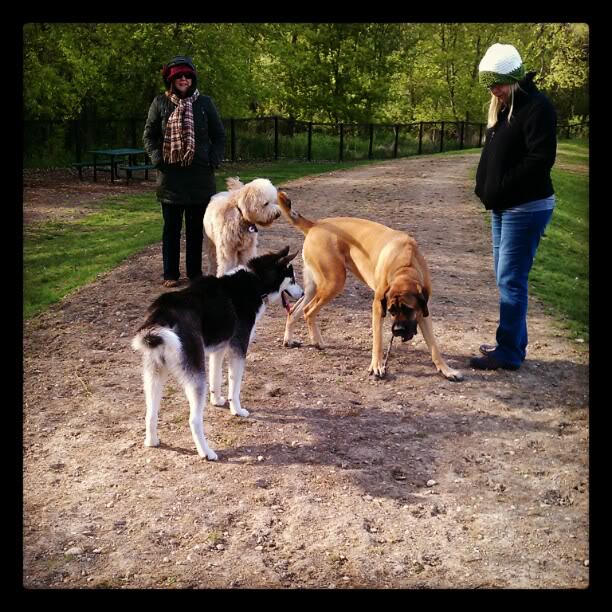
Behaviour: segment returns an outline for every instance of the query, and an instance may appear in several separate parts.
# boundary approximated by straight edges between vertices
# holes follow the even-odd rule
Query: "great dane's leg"
[[[228,392],[231,414],[245,417],[249,416],[249,412],[241,407],[240,398],[240,391],[245,365],[245,355],[238,351],[230,349],[228,357],[229,388]]]
[[[447,365],[442,357],[433,332],[431,313],[428,317],[418,316],[417,321],[420,330],[430,351],[432,360],[438,370],[446,379],[453,381],[459,381],[463,379],[462,373],[458,370],[454,370]]]
[[[324,345],[316,319],[318,313],[324,305],[332,300],[341,292],[344,287],[346,276],[346,269],[344,267],[334,270],[335,273],[324,277],[315,279],[316,287],[316,293],[313,299],[304,306],[304,313],[310,338],[314,346],[319,349],[323,349]]]
[[[146,433],[144,445],[150,447],[157,447],[160,443],[157,430],[158,419],[158,415],[163,389],[168,376],[168,370],[161,367],[152,359],[145,357],[143,371],[143,379],[146,404],[146,415],[145,419]]]
[[[219,406],[226,406],[227,400],[222,395],[222,381],[223,363],[227,350],[227,346],[223,346],[215,350],[209,352],[209,371],[210,401],[212,405]]]
[[[296,323],[302,316],[304,311],[304,307],[311,301],[315,294],[317,289],[310,271],[305,264],[303,270],[304,290],[304,294],[293,306],[287,317],[284,339],[284,346],[292,347],[301,346],[300,342],[293,340],[293,331]]]
[[[386,373],[386,369],[383,360],[382,335],[382,312],[381,299],[378,298],[378,293],[376,293],[372,306],[372,332],[373,336],[372,359],[368,372],[380,378],[384,377]]]

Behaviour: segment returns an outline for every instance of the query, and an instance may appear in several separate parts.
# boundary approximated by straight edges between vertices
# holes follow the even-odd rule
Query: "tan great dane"
[[[374,291],[372,310],[373,349],[369,373],[381,378],[387,373],[383,358],[382,335],[382,320],[388,311],[393,317],[392,333],[406,341],[414,336],[419,328],[431,353],[432,359],[438,371],[449,380],[458,381],[463,379],[461,372],[449,367],[441,356],[433,331],[428,305],[431,289],[428,267],[414,239],[407,234],[368,220],[349,217],[328,218],[312,221],[292,210],[290,200],[284,192],[278,191],[279,206],[288,220],[304,234],[303,257],[304,296],[293,305],[287,319],[283,345],[292,347],[300,344],[293,339],[293,330],[297,320],[304,314],[311,342],[319,349],[323,348],[323,341],[315,318],[323,306],[337,296],[344,287],[347,269]]]

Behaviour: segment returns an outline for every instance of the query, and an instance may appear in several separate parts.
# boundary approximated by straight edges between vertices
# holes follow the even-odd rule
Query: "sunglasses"
[[[193,76],[191,73],[179,73],[171,77],[174,79],[172,80],[181,79],[185,79],[192,80]]]

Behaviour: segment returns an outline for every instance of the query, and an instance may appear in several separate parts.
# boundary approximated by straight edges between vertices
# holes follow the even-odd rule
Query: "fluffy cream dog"
[[[237,177],[227,179],[228,191],[220,192],[211,198],[204,217],[204,230],[209,239],[209,255],[211,263],[216,259],[216,275],[220,277],[233,268],[245,264],[257,254],[257,226],[268,226],[282,214],[277,202],[278,195],[276,187],[267,179],[258,178],[244,185]]]

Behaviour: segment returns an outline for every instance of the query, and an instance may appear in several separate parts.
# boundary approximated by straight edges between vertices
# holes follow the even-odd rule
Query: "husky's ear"
[[[276,257],[279,259],[283,258],[288,255],[290,248],[288,244],[287,246],[276,253]]]
[[[284,257],[278,261],[279,264],[285,266],[289,264],[296,256],[297,256],[298,252],[297,250],[294,254],[290,254]]]

